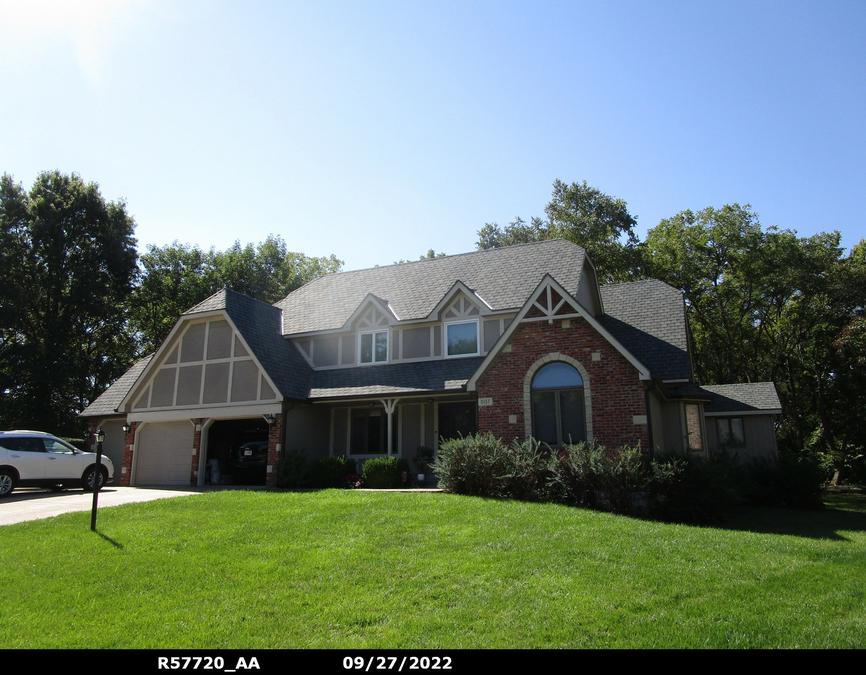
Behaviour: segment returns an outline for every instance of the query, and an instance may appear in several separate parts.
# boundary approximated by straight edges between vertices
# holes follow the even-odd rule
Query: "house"
[[[647,451],[708,453],[721,446],[756,455],[776,453],[773,418],[781,409],[772,383],[703,388],[694,384],[684,301],[681,292],[657,280],[599,286],[593,263],[583,248],[562,239],[323,276],[296,290],[273,306],[225,289],[185,312],[157,352],[137,363],[82,413],[93,429],[101,425],[107,432],[105,450],[120,469],[120,485],[197,485],[221,482],[275,482],[274,469],[283,449],[303,449],[309,458],[345,455],[361,460],[386,454],[412,458],[419,445],[437,449],[440,440],[476,431],[489,431],[507,441],[532,437],[553,445],[592,439],[608,446],[639,445]],[[260,463],[260,474],[243,467],[244,460]]]

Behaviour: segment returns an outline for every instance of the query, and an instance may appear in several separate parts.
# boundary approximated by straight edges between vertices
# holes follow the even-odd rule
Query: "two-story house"
[[[283,449],[303,449],[309,458],[344,455],[360,460],[390,454],[411,459],[420,445],[437,450],[440,439],[487,430],[506,440],[532,438],[553,445],[592,439],[609,446],[639,445],[647,451],[707,453],[722,445],[747,456],[776,455],[772,415],[782,412],[772,382],[702,389],[693,383],[686,313],[681,292],[657,280],[599,286],[594,266],[584,249],[561,239],[329,275],[301,287],[273,306],[225,289],[184,313],[157,352],[139,362],[82,413],[93,429],[102,424],[108,435],[106,449],[120,470],[120,484],[192,485],[262,481],[273,485],[275,465]],[[261,475],[243,468],[243,453],[253,454],[261,448]]]

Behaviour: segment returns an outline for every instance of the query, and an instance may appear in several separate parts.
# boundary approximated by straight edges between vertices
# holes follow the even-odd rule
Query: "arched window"
[[[579,372],[573,366],[563,362],[551,362],[538,370],[534,375],[531,386],[532,420],[533,437],[537,440],[553,446],[558,446],[586,440],[586,432],[583,381]]]

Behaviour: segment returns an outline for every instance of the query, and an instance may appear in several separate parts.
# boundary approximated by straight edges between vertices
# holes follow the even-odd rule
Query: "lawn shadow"
[[[814,510],[767,507],[738,508],[722,526],[723,529],[748,531],[771,534],[783,534],[816,539],[849,540],[839,532],[866,532],[866,497],[859,495],[860,499],[839,500],[834,498],[824,498],[828,503],[827,508]]]
[[[97,535],[103,539],[108,542],[116,548],[123,549],[124,547],[122,544],[112,539],[106,535],[102,533],[97,530]]]

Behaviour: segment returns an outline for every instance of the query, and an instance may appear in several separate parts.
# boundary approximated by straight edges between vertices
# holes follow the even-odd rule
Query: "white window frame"
[[[445,358],[457,358],[477,356],[481,354],[481,339],[480,322],[478,318],[472,319],[461,319],[450,321],[444,323],[443,338],[443,354]],[[449,327],[453,325],[464,324],[470,323],[475,324],[476,350],[474,353],[458,354],[453,355],[449,353],[449,341],[448,337],[449,331]]]
[[[363,331],[359,331],[357,335],[357,363],[361,366],[368,366],[389,363],[390,357],[390,328],[378,329]],[[362,360],[362,335],[372,335],[372,361],[367,362]],[[384,333],[386,337],[385,361],[376,361],[376,335]]]

